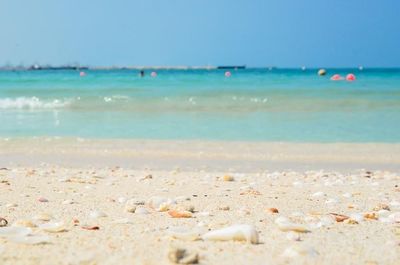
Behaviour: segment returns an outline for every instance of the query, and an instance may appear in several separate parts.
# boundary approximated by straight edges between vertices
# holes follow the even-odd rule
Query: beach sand
[[[8,225],[30,226],[32,236],[6,236],[0,227],[0,264],[171,264],[168,252],[181,247],[196,256],[201,264],[400,264],[400,144],[292,143],[126,140],[97,140],[53,138],[5,139],[0,141],[0,216],[8,221]],[[204,238],[207,232],[237,224],[253,226],[259,239],[256,245],[245,241],[211,241]],[[169,209],[191,215],[191,218],[171,218]],[[20,243],[38,239],[38,234],[46,244],[28,244]],[[53,227],[58,232],[47,232],[46,225],[61,221]],[[184,231],[183,236],[198,240],[187,240],[176,234],[177,227]],[[343,222],[338,222],[332,213],[345,215]],[[303,232],[281,231],[292,229]],[[278,213],[270,212],[275,207]]]

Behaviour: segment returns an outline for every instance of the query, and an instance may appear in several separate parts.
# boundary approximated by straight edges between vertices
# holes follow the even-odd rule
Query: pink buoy
[[[78,74],[82,77],[87,75],[86,74],[86,73],[82,71]]]
[[[157,75],[158,74],[154,71],[152,72],[151,73],[151,77],[156,77]]]
[[[230,73],[232,72],[226,71],[225,73],[225,77],[231,77],[232,74]]]
[[[333,75],[330,79],[330,80],[334,81],[338,81],[343,80],[343,77],[338,74]]]
[[[356,79],[355,75],[351,73],[347,75],[346,78],[347,81],[355,81]]]

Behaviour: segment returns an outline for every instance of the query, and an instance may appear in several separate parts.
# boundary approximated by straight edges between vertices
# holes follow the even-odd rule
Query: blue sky
[[[50,64],[64,64],[78,62],[85,65],[108,65],[203,65],[244,64],[256,66],[299,67],[303,65],[311,67],[326,66],[340,67],[357,65],[388,67],[400,66],[400,0],[192,0],[34,0],[0,0],[0,65],[5,63],[29,65],[33,63]]]

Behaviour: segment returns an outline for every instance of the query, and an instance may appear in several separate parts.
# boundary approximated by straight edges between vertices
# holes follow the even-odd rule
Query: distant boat
[[[235,69],[233,70],[242,69],[246,69],[246,66],[245,65],[241,65],[239,66],[218,66],[217,69]]]

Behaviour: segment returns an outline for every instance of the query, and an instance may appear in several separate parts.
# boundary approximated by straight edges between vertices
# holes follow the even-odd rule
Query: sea
[[[248,141],[305,142],[400,142],[400,69],[327,69],[326,76],[319,76],[316,69],[247,68],[234,70],[208,69],[146,69],[142,78],[138,69],[99,70],[95,69],[79,71],[73,70],[36,70],[0,71],[0,137],[5,138],[58,136],[62,137],[143,139]],[[355,81],[333,81],[329,78],[336,73],[345,76],[352,72],[356,77]],[[230,71],[230,76],[226,76],[226,71]]]

